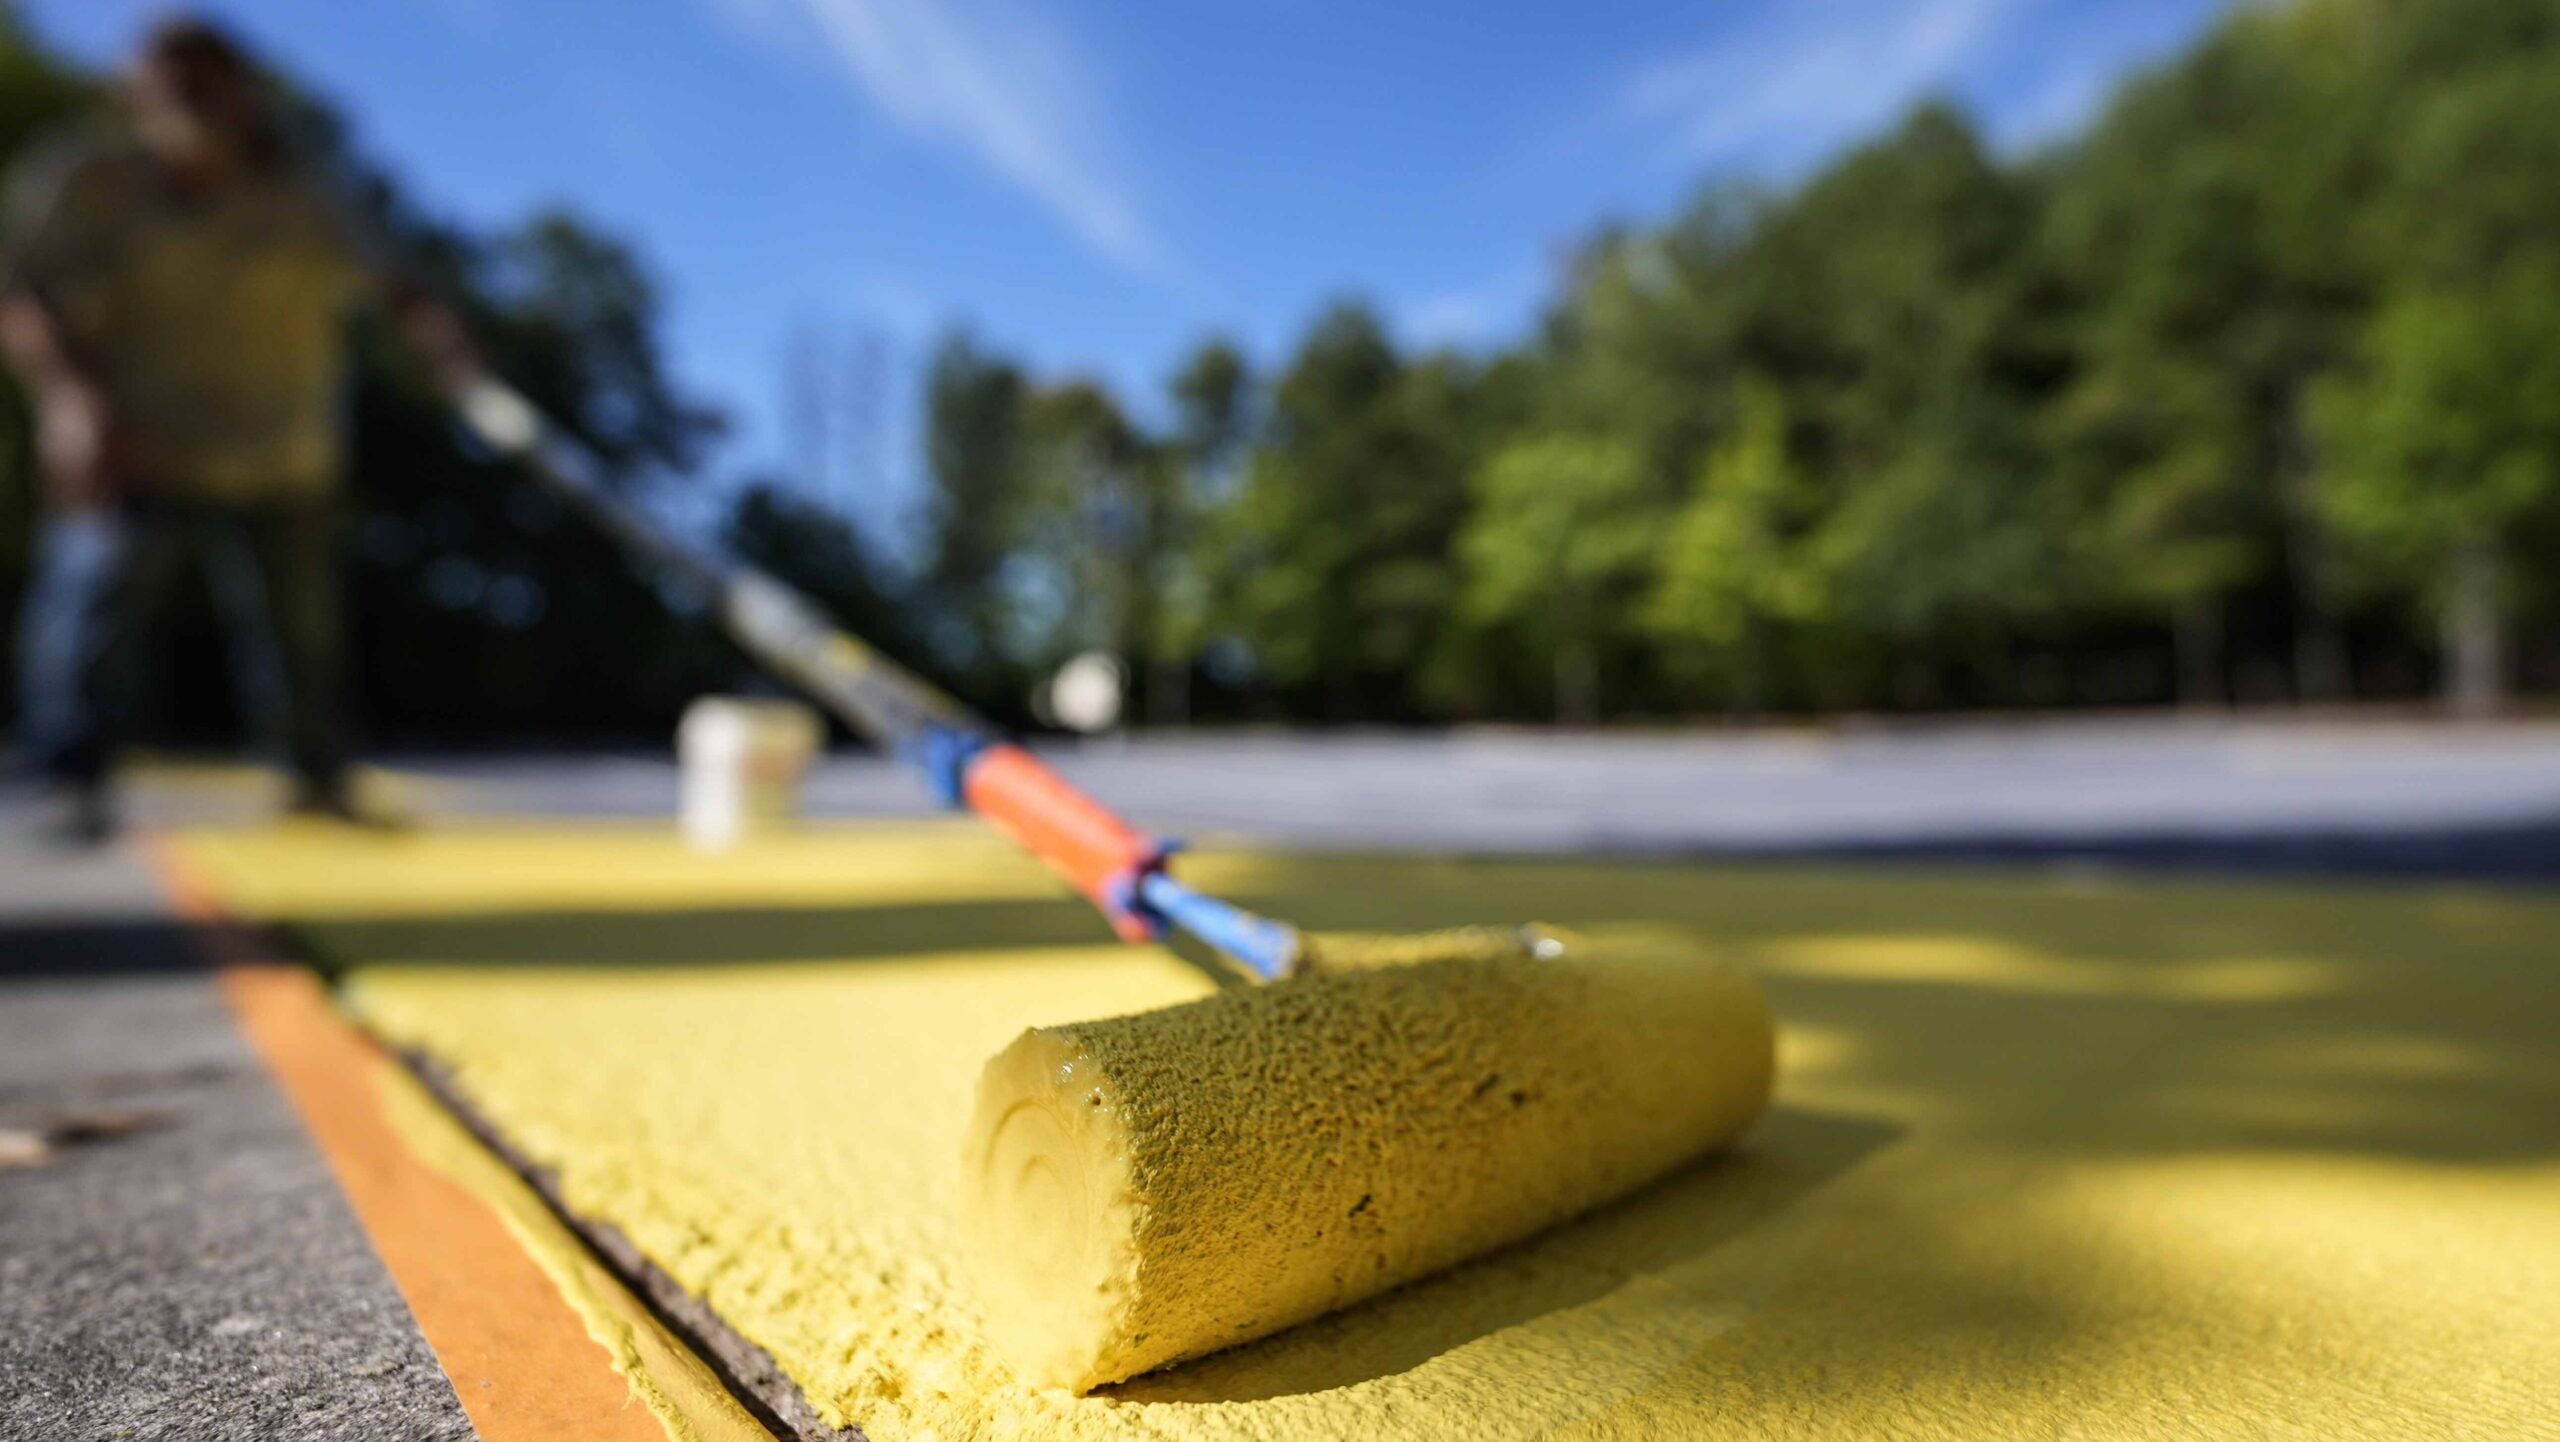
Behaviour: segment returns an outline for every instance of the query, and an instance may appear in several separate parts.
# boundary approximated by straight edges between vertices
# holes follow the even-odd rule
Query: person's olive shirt
[[[189,499],[245,504],[326,494],[337,476],[349,311],[370,287],[373,266],[359,232],[327,186],[304,168],[287,164],[254,169],[213,195],[192,198],[175,191],[130,138],[109,129],[83,132],[42,148],[16,170],[8,187],[0,284],[32,294],[48,309],[72,353],[103,388],[116,422],[134,444],[151,487]]]

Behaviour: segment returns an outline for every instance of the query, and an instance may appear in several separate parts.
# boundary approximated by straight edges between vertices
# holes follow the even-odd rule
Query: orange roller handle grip
[[[1011,745],[989,746],[970,760],[962,777],[962,794],[969,807],[1043,862],[1096,905],[1125,940],[1149,940],[1156,928],[1133,904],[1137,879],[1163,862],[1163,847],[1069,784],[1022,747]]]

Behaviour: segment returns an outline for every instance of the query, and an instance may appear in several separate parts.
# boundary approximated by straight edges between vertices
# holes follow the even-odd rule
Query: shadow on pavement
[[[50,917],[34,920],[0,920],[0,983],[23,980],[74,980],[199,972],[207,968],[205,953],[184,922],[129,915]]]
[[[299,917],[275,929],[297,955],[328,972],[356,965],[407,964],[513,966],[693,967],[820,961],[833,963],[953,952],[1111,945],[1115,939],[1089,906],[1064,897],[1054,900],[979,899],[962,902],[822,907],[694,907],[677,910],[550,910],[456,915]]]
[[[1529,1240],[1265,1340],[1113,1386],[1104,1394],[1135,1403],[1241,1402],[1329,1390],[1407,1371],[1450,1350],[1550,1313],[1598,1301],[1635,1279],[1682,1270],[1785,1213],[1898,1136],[1900,1128],[1876,1118],[1782,1106],[1774,1109],[1735,1150],[1691,1164],[1650,1187]],[[1746,1265],[1726,1270],[1699,1290],[1740,1320],[1759,1302],[1764,1269]]]
[[[2136,869],[2274,877],[2352,877],[2490,881],[2549,884],[2560,882],[2560,818],[2446,828],[2397,830],[2126,831],[2074,837],[2040,833],[1993,833],[1896,840],[1658,847],[1600,841],[1594,850],[1632,857],[2029,865],[2098,864]]]

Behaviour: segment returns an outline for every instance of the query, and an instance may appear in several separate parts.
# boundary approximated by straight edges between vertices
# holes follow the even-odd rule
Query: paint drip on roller
[[[1508,1243],[1610,1200],[1736,1138],[1764,1109],[1773,1076],[1773,1021],[1758,986],[1738,969],[1691,955],[1570,940],[1553,956],[1478,945],[1422,960],[1321,968],[1292,980],[1120,1018],[1028,1030],[983,1072],[965,1158],[964,1196],[988,1334],[1026,1382],[1080,1392],[1276,1332]]]

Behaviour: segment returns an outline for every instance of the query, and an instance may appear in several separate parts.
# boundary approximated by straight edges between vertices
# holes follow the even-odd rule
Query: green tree
[[[1177,371],[1169,387],[1176,414],[1170,443],[1184,464],[1195,471],[1195,486],[1207,500],[1225,489],[1235,465],[1254,435],[1254,381],[1246,356],[1229,340],[1215,335],[1200,343]]]
[[[935,615],[930,642],[951,672],[981,694],[1014,694],[1019,677],[1009,671],[1000,642],[1010,608],[1003,589],[1003,568],[1014,547],[1028,478],[1026,419],[1029,384],[1018,367],[984,349],[963,331],[943,339],[931,362],[926,392],[926,539],[920,591]]]
[[[1824,600],[1818,616],[1830,627],[1882,652],[1899,700],[1927,700],[1941,693],[1928,662],[1950,656],[1970,663],[1982,693],[1997,694],[2008,639],[2065,606],[2071,590],[2059,567],[2069,520],[2052,488],[2039,484],[2035,455],[2022,439],[2018,412],[1980,387],[1959,384],[1920,415],[1888,459],[1850,485],[1805,537],[1803,568]]]
[[[1191,675],[1229,593],[1211,522],[1231,502],[1250,457],[1257,423],[1256,381],[1244,353],[1226,338],[1214,336],[1202,342],[1175,373],[1170,387],[1175,417],[1163,458],[1171,468],[1168,526],[1159,573],[1159,625],[1154,672],[1147,688],[1148,715],[1158,725],[1179,725],[1191,717]]]
[[[2560,263],[2519,259],[2489,281],[2458,291],[2417,292],[2395,300],[2376,317],[2365,340],[2362,369],[2329,382],[2318,399],[2321,429],[2333,461],[2323,497],[2333,518],[2381,573],[2428,598],[2442,621],[2449,698],[2465,714],[2486,714],[2502,706],[2506,687],[2509,606],[2516,573],[2532,559],[2524,553],[2525,527],[2560,503]]]
[[[1902,700],[1931,701],[1943,693],[1939,677],[1957,660],[1981,674],[1976,694],[1996,694],[2002,638],[2059,602],[2037,562],[2057,521],[2026,441],[2026,418],[2051,389],[2051,363],[2033,326],[2038,298],[2028,257],[2039,192],[2030,181],[2002,170],[1961,112],[1934,103],[1917,108],[1894,133],[1845,157],[1771,217],[1742,255],[1749,273],[1769,276],[1750,328],[1758,373],[1782,389],[1790,451],[1798,458],[1805,490],[1795,651],[1805,699],[1819,705],[1857,704],[1883,686]]]
[[[1544,326],[1535,385],[1543,425],[1618,437],[1633,445],[1658,476],[1683,475],[1715,438],[1722,416],[1703,400],[1729,393],[1739,371],[1770,362],[1760,318],[1766,277],[1751,274],[1750,242],[1769,209],[1768,198],[1717,187],[1661,234],[1607,230],[1585,247],[1570,270],[1567,290]]]
[[[1160,569],[1174,535],[1174,471],[1154,441],[1140,432],[1105,388],[1091,381],[1071,381],[1033,391],[1026,408],[1029,479],[1011,567],[1015,583],[1014,646],[1020,658],[1045,671],[1077,651],[1099,646],[1142,668],[1157,659],[1163,637],[1160,622]]]
[[[571,214],[549,211],[498,237],[480,256],[476,277],[483,342],[537,402],[577,431],[584,442],[619,471],[690,472],[725,425],[719,414],[680,395],[666,372],[656,332],[661,303],[657,285],[632,248]]]
[[[1603,657],[1632,596],[1650,571],[1663,511],[1639,457],[1625,441],[1556,433],[1523,439],[1501,449],[1475,473],[1472,511],[1457,544],[1466,569],[1466,604],[1477,620],[1511,627],[1551,657],[1556,720],[1587,725],[1601,715]]]
[[[2357,232],[2385,299],[2362,331],[2356,364],[2323,384],[2319,427],[2333,464],[2321,497],[2370,581],[2415,599],[2438,620],[2448,697],[2464,712],[2494,710],[2504,699],[2513,615],[2533,568],[2527,562],[2553,512],[2551,383],[2560,361],[2560,330],[2554,330],[2552,237],[2560,234],[2560,126],[2560,9],[2513,0],[2455,0],[2393,19],[2371,64],[2373,101],[2392,116]],[[2362,12],[2338,0],[2341,15]]]
[[[1369,309],[1348,303],[1332,309],[1312,330],[1274,389],[1266,436],[1225,519],[1223,549],[1236,583],[1228,604],[1229,629],[1249,648],[1262,674],[1288,698],[1336,719],[1409,712],[1417,706],[1421,682],[1446,634],[1458,584],[1450,550],[1467,508],[1469,375],[1447,358],[1408,366]]]
[[[1228,346],[1207,344],[1175,380],[1171,427],[1069,452],[1163,458],[1172,479],[1158,492],[1146,463],[1076,464],[1071,489],[1170,495],[1145,568],[1051,589],[1105,596],[1150,576],[1168,667],[1209,646],[1250,656],[1264,702],[1297,717],[1461,717],[1589,706],[1603,656],[1611,709],[1694,708],[1703,681],[1752,706],[1901,706],[2343,695],[2359,677],[2414,673],[2427,654],[2411,619],[2484,594],[2526,645],[2560,588],[2522,558],[2560,545],[2560,506],[2523,498],[2536,421],[2523,398],[2460,371],[2460,345],[2535,375],[2531,259],[2560,231],[2560,9],[2549,0],[2293,0],[2238,9],[2188,54],[2134,79],[2084,134],[2020,160],[1999,156],[1953,106],[1927,103],[1786,191],[1714,180],[1668,225],[1608,227],[1581,248],[1533,338],[1495,355],[1403,355],[1364,306],[1327,311],[1265,388]],[[2459,587],[2441,512],[2491,469],[2499,584]],[[1614,584],[1626,517],[1658,517],[1663,546],[1647,585]],[[1067,546],[988,524],[989,556],[1066,556]],[[1045,510],[1091,538],[1088,503]],[[1548,566],[1524,564],[1544,528],[1556,533]]]
[[[2346,236],[2366,184],[2378,123],[2354,70],[2360,43],[2317,3],[2238,16],[2182,63],[2134,83],[2061,167],[2047,233],[2048,255],[2084,307],[2078,371],[2054,417],[2059,465],[2088,498],[2080,570],[2126,605],[2168,621],[2180,659],[2181,689],[2191,701],[2217,697],[2231,615],[2262,581],[2290,606],[2296,693],[2329,696],[2344,686],[2325,542],[2311,497],[2317,460],[2306,440],[2305,398],[2313,379],[2344,356],[2369,283]]]
[[[1730,436],[1709,453],[1692,494],[1673,520],[1658,558],[1658,574],[1645,615],[1657,634],[1703,658],[1740,705],[1753,709],[1768,702],[1768,639],[1773,628],[1812,619],[1823,611],[1822,580],[1802,540],[1815,512],[1810,482],[1790,456],[1788,416],[1781,396],[1765,382],[1751,382],[1740,392],[1737,424]]]

